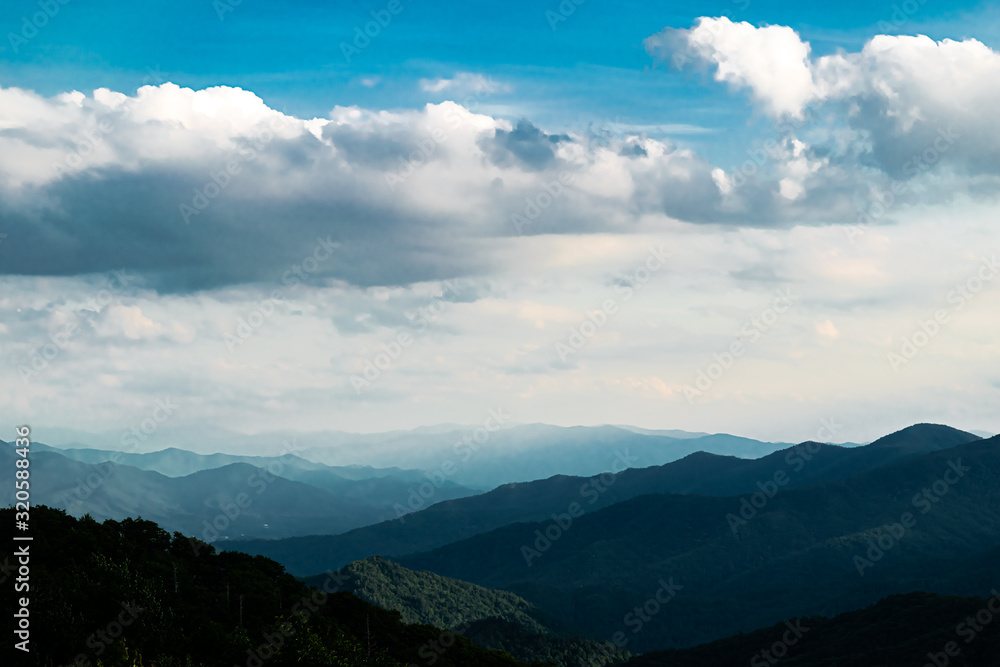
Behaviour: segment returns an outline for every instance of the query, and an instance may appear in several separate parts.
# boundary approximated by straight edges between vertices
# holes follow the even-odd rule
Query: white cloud
[[[528,234],[620,231],[667,220],[754,226],[856,222],[860,210],[900,178],[914,181],[895,197],[889,219],[915,203],[941,201],[961,193],[991,197],[1000,141],[990,109],[1000,104],[996,54],[977,42],[934,42],[925,38],[877,37],[858,53],[815,59],[792,30],[779,26],[758,28],[721,19],[703,19],[691,30],[651,39],[651,45],[683,38],[731,84],[748,87],[767,111],[780,115],[802,114],[809,99],[848,105],[847,123],[809,117],[768,151],[749,173],[728,172],[668,139],[655,139],[622,126],[605,142],[591,142],[586,135],[548,133],[526,121],[510,122],[445,101],[416,110],[392,111],[336,106],[326,118],[300,119],[270,108],[255,93],[225,86],[194,90],[170,84],[141,87],[134,97],[101,88],[89,96],[75,92],[48,98],[20,89],[0,89],[0,210],[10,242],[37,250],[13,255],[6,271],[63,275],[140,267],[160,288],[183,290],[274,278],[299,261],[316,238],[330,237],[345,249],[312,277],[364,284],[399,284],[489,271],[488,239]],[[485,85],[503,88],[478,74],[461,73],[452,78],[422,82],[428,90],[455,93]],[[365,261],[358,250],[379,242],[385,260]],[[242,238],[236,253],[228,238]]]
[[[133,340],[155,337],[163,331],[162,327],[144,315],[141,308],[137,306],[114,305],[101,312],[102,317],[95,324],[95,329],[100,336],[110,337],[122,335]]]
[[[715,79],[747,92],[757,108],[774,119],[781,138],[766,152],[758,145],[747,153],[766,156],[729,173],[714,171],[712,177],[729,211],[756,211],[766,200],[770,215],[801,220],[824,214],[829,222],[870,221],[872,208],[890,201],[875,217],[882,223],[895,219],[904,205],[946,201],[960,194],[989,199],[1000,193],[1000,135],[994,110],[1000,107],[1000,54],[974,39],[935,41],[925,36],[875,35],[860,50],[813,58],[810,46],[789,27],[773,25],[758,27],[721,18],[701,17],[690,30],[668,28],[646,40],[646,47],[654,55],[682,68],[692,61],[713,69]],[[760,188],[774,193],[770,201],[761,198]]]
[[[45,98],[19,89],[0,89],[0,121],[7,130],[0,138],[0,209],[8,241],[37,251],[16,254],[5,271],[63,275],[126,268],[141,270],[164,289],[189,289],[280,277],[319,236],[343,243],[345,251],[321,267],[314,279],[334,278],[362,284],[397,284],[484,271],[486,259],[477,249],[486,239],[526,234],[600,231],[627,226],[636,216],[657,213],[698,222],[723,222],[738,215],[722,208],[707,161],[666,141],[627,134],[595,147],[583,136],[550,134],[526,121],[514,122],[471,111],[451,101],[396,112],[336,106],[326,119],[299,119],[269,108],[253,92],[220,86],[197,91],[168,84],[142,87],[132,98],[109,90]],[[353,250],[378,240],[385,260],[374,264]],[[61,233],[42,238],[45,227],[59,229]],[[518,217],[529,224],[519,228],[513,223]]]
[[[466,95],[472,93],[478,93],[484,96],[500,92],[509,92],[513,89],[509,84],[496,81],[495,79],[480,74],[465,72],[460,72],[451,78],[421,79],[419,83],[420,89],[425,92],[436,93],[445,93],[457,95]]]
[[[157,398],[170,394],[186,400],[183,418],[250,430],[267,429],[278,412],[300,428],[388,428],[447,421],[475,423],[483,409],[503,404],[521,421],[632,423],[793,439],[792,428],[772,415],[852,416],[857,434],[895,409],[900,424],[973,415],[995,430],[997,378],[982,374],[1000,350],[994,321],[1000,293],[993,285],[955,317],[913,364],[894,374],[884,355],[946,302],[948,292],[1000,243],[994,214],[1000,146],[995,110],[1000,107],[1000,56],[979,42],[877,35],[859,51],[817,58],[792,29],[702,18],[691,30],[664,32],[648,41],[652,51],[676,48],[713,68],[720,83],[747,90],[762,112],[776,118],[780,135],[746,148],[751,161],[729,172],[667,135],[697,132],[685,124],[611,125],[606,142],[471,110],[449,100],[403,111],[334,106],[327,118],[297,118],[271,108],[250,91],[226,87],[193,90],[170,84],[143,87],[133,97],[106,89],[47,96],[0,87],[1,355],[15,376],[42,351],[54,352],[31,381],[0,386],[0,400],[25,420],[65,418],[65,426],[127,428]],[[688,405],[682,388],[739,334],[741,324],[762,311],[783,284],[802,297],[699,404]],[[368,394],[357,395],[348,378],[443,293],[444,280],[458,277],[466,287],[421,329],[419,342]],[[620,312],[566,365],[552,347],[610,297],[622,298]],[[437,99],[511,90],[476,73],[420,82]],[[652,244],[670,248],[670,265],[637,290],[634,270]],[[123,267],[138,277],[105,300],[93,274]],[[849,239],[842,226],[875,200],[890,212]],[[272,298],[249,338],[231,351],[224,338]],[[952,403],[940,400],[943,386],[958,388]],[[79,392],[97,377],[101,392]],[[198,208],[185,222],[184,205]]]
[[[702,17],[688,30],[667,29],[647,40],[649,52],[682,65],[689,57],[715,68],[715,79],[746,90],[762,111],[777,119],[785,118],[827,121],[845,117],[855,133],[852,151],[868,149],[887,172],[900,179],[915,176],[940,161],[974,172],[996,175],[1000,161],[1000,139],[994,110],[1000,106],[1000,54],[975,39],[935,41],[926,36],[875,35],[859,51],[812,58],[810,46],[786,25],[755,27],[746,22],[735,23],[727,19]],[[825,105],[842,104],[828,117],[822,115]],[[925,151],[932,160],[920,160]]]
[[[701,17],[691,30],[678,31],[671,29],[647,39],[647,47],[652,51],[675,50],[679,36],[686,51],[715,65],[715,78],[737,87],[750,87],[754,99],[762,104],[767,112],[775,116],[788,115],[800,117],[803,107],[814,97],[809,44],[801,41],[795,31],[786,26],[768,26],[757,28],[746,22],[735,23],[724,17],[717,18]]]

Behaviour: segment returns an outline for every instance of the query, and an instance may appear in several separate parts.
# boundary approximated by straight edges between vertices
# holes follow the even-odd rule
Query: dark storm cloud
[[[204,188],[203,174],[158,170],[133,173],[111,168],[99,174],[65,178],[39,193],[53,206],[28,212],[0,204],[0,219],[6,234],[4,274],[65,276],[107,271],[123,267],[147,275],[151,287],[167,292],[199,290],[250,282],[282,283],[290,269],[312,255],[320,239],[341,245],[306,280],[340,279],[356,285],[402,284],[450,277],[475,270],[483,264],[454,249],[462,244],[435,230],[435,223],[412,211],[399,211],[389,202],[381,206],[336,198],[336,194],[304,197],[238,196],[233,184],[186,224],[178,210],[181,203],[191,203],[193,190]]]
[[[495,165],[503,167],[522,166],[534,170],[540,170],[552,166],[556,161],[555,149],[559,143],[572,141],[567,135],[546,134],[527,120],[520,120],[512,131],[497,129],[494,136],[481,140],[481,147]]]

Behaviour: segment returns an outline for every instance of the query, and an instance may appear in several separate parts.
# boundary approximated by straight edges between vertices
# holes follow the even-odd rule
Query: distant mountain
[[[817,617],[798,619],[688,649],[650,652],[633,658],[627,663],[628,667],[728,667],[763,666],[778,663],[794,667],[912,667],[920,665],[933,665],[957,667],[994,667],[1000,656],[1000,623],[979,624],[975,619],[984,610],[992,617],[988,604],[997,609],[998,599],[947,597],[924,593],[891,596],[861,610],[844,613],[833,618]]]
[[[64,508],[77,517],[89,512],[97,520],[141,517],[158,522],[166,529],[211,540],[241,537],[282,537],[318,531],[335,533],[384,518],[385,510],[305,484],[270,475],[265,471],[241,462],[176,478],[113,463],[87,464],[73,461],[53,452],[35,452],[32,456],[32,497],[35,502]],[[4,492],[4,502],[13,503],[13,486]],[[5,459],[10,456],[11,447],[1,447]]]
[[[565,514],[542,522],[514,524],[427,552],[395,559],[405,566],[512,592],[592,636],[610,638],[620,631],[630,611],[673,581],[683,587],[626,647],[633,651],[691,645],[764,626],[792,616],[838,613],[870,604],[886,594],[914,590],[930,582],[946,588],[952,571],[962,564],[979,561],[984,579],[971,582],[982,595],[1000,579],[1000,568],[982,557],[1000,546],[1000,436],[908,458],[843,480],[780,491],[770,497],[761,489],[758,499],[665,494],[641,496],[569,520]],[[910,432],[916,448],[940,446],[933,434],[949,432],[920,425]],[[869,446],[901,451],[893,439]]]
[[[370,466],[328,466],[308,460],[290,453],[279,456],[245,456],[221,453],[201,454],[177,448],[169,448],[152,452],[142,453],[95,449],[64,449],[48,446],[41,443],[33,443],[34,449],[42,451],[53,451],[74,460],[86,463],[96,463],[111,461],[145,470],[155,471],[170,477],[178,477],[235,463],[247,463],[259,468],[279,463],[303,471],[327,472],[344,480],[357,480],[384,477],[392,475],[411,481],[419,479],[421,471],[413,470],[405,471],[398,468],[374,468]]]
[[[724,434],[708,434],[666,430],[660,431],[618,426],[562,427],[540,424],[513,424],[503,411],[493,411],[504,424],[498,429],[496,420],[485,426],[446,424],[403,431],[362,434],[329,431],[313,433],[242,435],[216,429],[204,432],[165,427],[156,433],[156,442],[174,444],[174,448],[152,450],[150,443],[143,443],[139,457],[157,453],[158,457],[123,462],[172,475],[188,474],[213,463],[204,461],[172,462],[163,452],[191,450],[222,461],[220,451],[236,458],[224,461],[262,464],[253,457],[273,458],[278,443],[294,441],[296,456],[334,468],[340,476],[351,477],[349,469],[361,462],[376,469],[403,469],[444,475],[447,481],[458,486],[485,491],[506,483],[530,481],[557,475],[591,476],[606,471],[619,452],[627,449],[639,467],[665,464],[697,451],[752,458],[775,451],[784,445]],[[118,442],[121,433],[96,436],[80,434],[76,439],[64,431],[54,430],[65,448],[67,441],[85,440],[88,448],[104,449],[98,442]],[[363,471],[358,474],[367,478],[381,475]],[[44,441],[44,430],[37,436]]]
[[[479,491],[460,486],[449,480],[436,480],[419,471],[405,471],[369,478],[346,480],[325,470],[302,470],[291,468],[285,470],[284,477],[328,490],[338,495],[358,500],[372,506],[386,509],[385,515],[395,518],[408,511],[411,503],[425,505],[477,495]],[[433,494],[429,495],[428,488],[433,488]]]
[[[399,556],[433,549],[514,523],[539,521],[564,512],[575,502],[587,513],[643,494],[674,493],[713,495],[733,495],[758,492],[760,484],[784,491],[820,482],[841,479],[944,447],[977,440],[976,436],[946,426],[916,425],[863,447],[845,447],[808,442],[753,460],[700,452],[662,466],[627,469],[617,475],[589,478],[560,475],[528,483],[504,485],[488,493],[438,504],[395,520],[364,527],[336,536],[308,536],[285,541],[239,542],[233,548],[265,555],[283,563],[291,572],[303,575],[343,565],[373,555]],[[608,469],[620,470],[636,463],[623,453]],[[781,473],[784,484],[780,485],[773,478]]]
[[[484,429],[472,429],[427,435],[410,432],[392,438],[366,443],[365,460],[377,465],[394,464],[431,471],[446,471],[448,479],[462,486],[487,490],[512,482],[524,482],[556,475],[589,476],[608,470],[619,454],[627,450],[639,467],[663,464],[700,450],[723,454],[754,457],[775,451],[779,445],[723,434],[678,438],[647,434],[613,426],[579,427],[560,427],[541,424],[526,424],[489,432]],[[311,460],[332,465],[344,460],[343,446],[320,446],[301,449],[300,455]]]
[[[675,439],[693,439],[705,437],[712,434],[701,432],[691,432],[680,430],[647,429],[628,425],[614,425],[615,427],[637,433],[647,435],[663,436]]]
[[[399,516],[394,508],[398,505],[405,506],[421,486],[428,481],[428,476],[421,471],[396,468],[375,468],[368,466],[348,466],[332,467],[306,460],[291,453],[274,457],[242,456],[218,453],[205,455],[174,448],[146,453],[118,452],[107,450],[79,449],[60,449],[39,443],[33,443],[34,450],[56,453],[79,462],[97,464],[110,461],[144,470],[157,472],[169,477],[179,477],[238,463],[248,464],[289,480],[302,482],[332,492],[336,495],[357,500],[364,505],[388,510],[378,514],[378,520]],[[445,479],[440,485],[435,487],[434,502],[474,495],[477,491],[460,486]],[[366,525],[355,521],[352,525]]]
[[[176,478],[111,462],[83,463],[69,459],[54,451],[32,451],[32,501],[65,509],[76,517],[89,513],[98,520],[142,517],[159,522],[164,528],[211,541],[238,538],[278,538],[318,533],[335,534],[398,515],[394,505],[403,501],[420,485],[386,477],[369,480],[345,480],[323,470],[303,471],[291,466],[259,468],[246,463],[234,463]],[[317,483],[329,483],[329,489],[285,478],[274,473],[308,477],[318,475]],[[0,464],[12,465],[13,448],[5,443],[0,446]],[[442,498],[453,492],[465,495],[472,491],[444,485],[439,491]],[[14,502],[13,484],[3,492],[2,502]]]
[[[82,448],[73,448],[63,449],[36,442],[32,447],[37,451],[47,451],[54,452],[73,460],[85,463],[97,463],[111,461],[148,471],[154,471],[169,477],[180,477],[204,470],[221,467],[235,463],[247,463],[261,468],[280,459],[277,457],[242,456],[218,453],[205,455],[176,448],[169,448],[153,452],[142,453]],[[290,454],[280,458],[283,464],[287,463],[303,469],[329,469],[325,466]]]
[[[342,589],[385,609],[400,611],[402,622],[434,625],[459,631],[477,643],[492,648],[503,649],[520,660],[554,662],[563,665],[587,664],[597,666],[614,664],[628,657],[628,652],[618,650],[610,651],[593,640],[585,640],[570,636],[572,630],[512,593],[505,591],[493,590],[427,572],[413,571],[380,557],[373,557],[352,563],[336,573]],[[332,575],[328,573],[305,578],[305,583],[318,587]]]

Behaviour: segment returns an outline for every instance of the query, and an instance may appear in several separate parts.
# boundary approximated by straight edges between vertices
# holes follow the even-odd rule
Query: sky
[[[814,438],[826,419],[842,425],[834,441],[867,441],[919,421],[998,433],[1000,388],[1000,236],[995,213],[1000,184],[1000,12],[986,3],[922,1],[801,6],[760,0],[690,3],[511,2],[451,3],[410,0],[341,3],[187,0],[124,5],[96,0],[10,0],[0,15],[0,364],[0,400],[9,425],[30,423],[35,431],[124,432],[154,415],[190,431],[383,431],[444,423],[479,424],[500,407],[519,423],[611,424],[736,434],[786,443]]]

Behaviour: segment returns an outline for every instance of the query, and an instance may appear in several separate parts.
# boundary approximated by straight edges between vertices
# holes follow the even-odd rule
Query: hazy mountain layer
[[[622,470],[638,463],[627,449],[609,463],[608,470],[621,472],[590,478],[557,476],[528,483],[504,485],[486,494],[440,503],[397,519],[361,528],[336,536],[309,536],[290,540],[234,544],[234,548],[265,555],[283,563],[293,573],[304,575],[340,566],[376,554],[396,556],[429,550],[515,523],[538,521],[566,511],[575,503],[582,514],[644,494],[664,492],[711,495],[731,495],[760,492],[762,486],[782,491],[820,482],[846,478],[905,458],[979,439],[973,435],[944,426],[919,424],[862,447],[848,448],[809,442],[754,460],[699,453],[662,466]],[[416,510],[436,499],[437,490],[427,485],[428,499],[417,498],[413,505]]]

